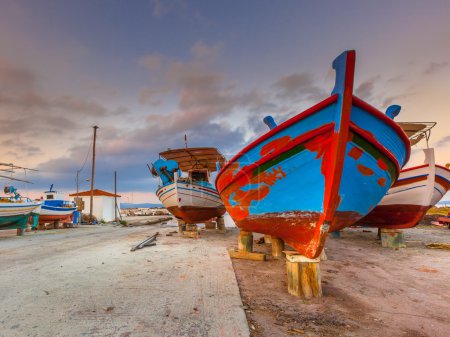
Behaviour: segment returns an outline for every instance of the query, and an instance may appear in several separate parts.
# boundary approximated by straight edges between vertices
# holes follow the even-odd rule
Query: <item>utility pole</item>
[[[117,175],[115,170],[114,173],[114,193],[115,209],[115,221],[116,223],[118,218],[117,215]]]
[[[96,142],[96,136],[97,130],[99,127],[94,125],[93,130],[94,128],[93,137],[93,153],[92,162],[91,181],[91,188],[90,193],[91,191],[90,200],[90,222],[92,225],[93,215],[93,197],[94,191],[93,193],[94,188],[94,184],[95,166],[95,162]]]
[[[76,198],[74,198],[76,205],[76,212],[80,212],[79,213],[77,220],[77,225],[80,224],[82,215],[82,210],[79,210],[79,204],[80,206],[79,199],[80,201],[79,192],[79,174],[81,170],[77,170],[76,181],[77,188],[76,191]]]

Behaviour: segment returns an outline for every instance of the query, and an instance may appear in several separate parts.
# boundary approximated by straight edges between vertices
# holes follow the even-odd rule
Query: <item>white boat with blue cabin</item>
[[[156,192],[157,196],[166,209],[177,218],[192,224],[204,222],[216,218],[222,217],[226,211],[223,203],[215,187],[212,183],[211,173],[221,168],[225,162],[225,157],[215,148],[200,147],[192,148],[187,148],[174,149],[168,150],[160,153],[160,159],[154,162],[151,170],[153,175],[161,179],[161,183]]]

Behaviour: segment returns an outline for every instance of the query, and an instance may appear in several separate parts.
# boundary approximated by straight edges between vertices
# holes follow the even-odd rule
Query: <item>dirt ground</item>
[[[178,234],[170,233],[179,228],[162,224],[150,226],[127,227],[101,226],[83,226],[76,228],[31,232],[21,237],[16,237],[14,231],[0,231],[0,337],[73,337],[77,336],[114,337],[249,337],[249,330],[232,265],[225,247],[212,240],[198,240],[183,238]],[[156,245],[131,252],[130,248],[159,231]]]
[[[213,231],[202,231],[200,240],[183,238],[178,234],[164,235],[178,228],[169,222],[165,224],[123,228],[109,227],[46,231],[42,237],[27,233],[24,237],[0,237],[1,304],[0,336],[174,336],[247,336],[249,329],[251,337],[288,336],[328,336],[450,337],[450,251],[425,248],[425,243],[440,242],[450,243],[450,230],[445,228],[421,227],[405,231],[407,248],[396,250],[381,248],[375,230],[359,229],[345,229],[339,239],[329,237],[326,246],[327,261],[320,262],[324,298],[304,301],[287,293],[285,261],[270,259],[264,262],[233,260],[232,266],[225,250],[236,245],[238,230],[232,227],[224,235]],[[130,247],[155,231],[163,233],[156,245],[131,254]],[[270,245],[254,243],[255,251],[270,253]],[[224,333],[223,326],[231,326],[233,333]],[[255,242],[262,236],[255,234]]]
[[[324,297],[308,301],[303,301],[287,293],[285,262],[281,260],[271,260],[263,262],[232,260],[250,327],[251,337],[284,336],[363,336],[450,337],[450,251],[425,248],[425,243],[440,242],[450,243],[450,230],[443,228],[419,227],[405,231],[407,248],[398,250],[382,248],[376,234],[376,230],[364,229],[347,229],[343,231],[340,239],[329,237],[326,246],[327,261],[321,262],[321,272]],[[254,251],[270,252],[270,245],[254,243]]]

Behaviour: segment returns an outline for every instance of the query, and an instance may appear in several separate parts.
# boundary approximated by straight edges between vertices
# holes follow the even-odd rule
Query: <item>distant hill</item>
[[[439,205],[450,205],[450,200],[443,200],[445,201],[441,201],[437,203],[437,207]]]
[[[138,208],[152,208],[163,207],[163,205],[162,204],[146,203],[121,203],[120,206],[121,209]]]

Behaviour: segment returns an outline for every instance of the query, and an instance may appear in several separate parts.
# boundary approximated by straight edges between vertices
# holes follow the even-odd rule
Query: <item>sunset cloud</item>
[[[311,101],[320,100],[327,96],[327,92],[315,85],[314,79],[312,75],[308,73],[296,73],[285,76],[281,78],[275,82],[274,87],[278,90],[277,97],[281,99],[287,99],[297,101],[304,99],[311,100]]]
[[[225,2],[188,2],[180,0],[134,2],[126,7],[119,1],[99,5],[88,1],[75,5],[62,1],[7,1],[0,12],[0,133],[2,160],[40,169],[31,176],[37,190],[55,182],[59,189],[73,190],[76,172],[87,159],[82,178],[90,176],[92,125],[98,125],[96,187],[111,190],[113,170],[119,171],[119,190],[139,192],[142,198],[156,188],[157,180],[151,178],[144,163],[157,159],[159,151],[184,146],[185,133],[190,146],[215,146],[229,156],[269,130],[261,119],[271,114],[279,124],[329,96],[334,83],[333,58],[347,48],[357,48],[355,94],[382,110],[391,104],[400,104],[405,108],[399,120],[421,121],[426,117],[439,123],[432,131],[436,144],[436,158],[442,161],[450,157],[447,122],[450,101],[448,97],[449,77],[434,75],[447,73],[450,63],[446,60],[450,47],[446,43],[446,18],[450,5],[422,6],[411,4],[406,12],[404,4],[377,5],[380,9],[374,12],[371,4],[363,4],[351,12],[342,10],[342,4],[329,2],[325,13],[317,3],[306,6],[298,1],[255,7],[245,2],[237,2],[232,6]],[[331,34],[319,34],[316,28],[318,12],[322,19],[322,30]],[[413,25],[405,24],[415,15],[422,17]],[[400,26],[409,27],[406,36]],[[354,15],[369,12],[374,15]]]
[[[431,62],[428,66],[424,71],[424,74],[429,75],[436,73],[450,66],[450,62],[446,61],[444,62]]]

